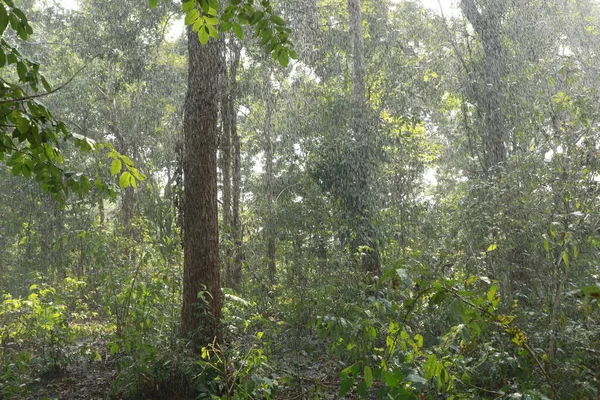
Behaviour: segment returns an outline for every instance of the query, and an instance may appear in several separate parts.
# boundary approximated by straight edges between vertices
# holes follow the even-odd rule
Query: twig
[[[0,100],[0,104],[12,103],[17,102],[22,102],[28,100],[47,96],[56,92],[60,90],[72,82],[75,77],[84,69],[88,66],[85,65],[78,70],[75,74],[64,83],[54,89],[44,93],[31,95],[19,98],[12,99]]]

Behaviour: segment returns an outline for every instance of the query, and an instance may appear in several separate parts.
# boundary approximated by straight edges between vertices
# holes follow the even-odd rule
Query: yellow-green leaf
[[[110,170],[111,174],[111,175],[115,175],[121,171],[122,165],[121,161],[118,159],[114,159],[111,164]]]
[[[373,375],[372,370],[367,364],[366,366],[365,364],[363,373],[364,377],[364,380],[368,388],[372,387],[373,383]]]
[[[195,8],[192,9],[192,10],[188,12],[186,16],[184,21],[185,23],[185,25],[190,25],[195,23],[196,21],[200,16],[199,10]]]

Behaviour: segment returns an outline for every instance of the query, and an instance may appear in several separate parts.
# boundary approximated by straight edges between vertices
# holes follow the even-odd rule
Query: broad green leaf
[[[196,32],[199,32],[202,27],[204,26],[204,22],[203,18],[198,18],[194,24],[192,26],[192,30]]]
[[[487,298],[490,302],[494,300],[496,295],[497,289],[498,291],[498,286],[496,285],[492,285],[490,289],[488,290],[487,294]]]
[[[414,339],[416,343],[418,348],[422,348],[424,343],[424,339],[422,335],[418,334],[417,333],[414,337]]]
[[[117,159],[114,159],[111,164],[110,170],[111,174],[111,175],[115,175],[121,171],[122,165],[121,160]]]
[[[232,26],[233,31],[235,35],[239,40],[243,40],[243,29],[241,25],[237,22],[234,22]]]
[[[395,387],[399,386],[400,383],[402,378],[402,372],[398,370],[394,370],[390,372],[384,372],[384,382],[386,386],[391,387]]]
[[[289,62],[289,57],[288,53],[284,48],[279,54],[277,58],[281,66],[286,67],[288,66]]]
[[[232,26],[232,23],[229,21],[224,21],[220,24],[219,28],[222,32],[226,32],[230,30]]]
[[[198,0],[198,3],[204,14],[208,14],[210,9],[210,6],[208,0]]]
[[[213,37],[213,38],[217,39],[219,38],[219,34],[215,26],[211,25],[205,25],[205,26],[208,31],[209,36]]]
[[[219,23],[219,19],[213,16],[205,16],[204,19],[205,23],[211,25],[218,25]]]
[[[550,245],[548,241],[546,240],[543,241],[543,246],[546,252],[550,252]]]
[[[255,11],[251,16],[249,21],[251,25],[255,25],[257,23],[264,17],[264,13],[261,11]]]
[[[275,15],[271,15],[269,19],[272,22],[276,24],[281,26],[285,25],[285,20],[284,20],[280,17]]]
[[[193,25],[200,16],[200,14],[199,10],[194,8],[190,11],[187,14],[184,21],[185,23],[185,25]]]
[[[159,0],[149,0],[149,7],[152,9],[157,7],[158,3]]]
[[[366,383],[367,388],[369,388],[373,386],[373,375],[372,370],[369,365],[365,365],[364,368],[363,374],[364,378],[364,382]]]
[[[347,377],[343,379],[342,380],[340,386],[339,392],[338,393],[338,397],[341,398],[344,396],[352,389],[354,381],[351,377]]]
[[[119,186],[124,189],[130,186],[132,177],[130,173],[126,171],[122,173],[119,180]]]
[[[30,122],[26,117],[25,117],[18,118],[17,123],[17,125],[16,123],[18,130],[22,133],[27,133],[30,129]]]
[[[492,244],[487,248],[487,252],[489,252],[493,251],[498,248],[497,244]]]
[[[27,74],[28,70],[26,65],[22,62],[18,61],[20,62],[17,62],[17,71],[19,78],[22,82],[26,82],[27,80]]]
[[[203,26],[198,32],[198,36],[200,43],[204,45],[205,44],[207,43],[210,37],[210,36],[207,29],[206,30],[206,26]]]
[[[360,398],[366,398],[367,396],[367,385],[365,381],[361,381],[357,386],[356,391]]]
[[[2,3],[0,3],[0,37],[2,36],[9,22],[9,19],[8,14]]]
[[[427,360],[423,368],[424,378],[428,380],[432,379],[436,374],[437,367],[438,363],[438,360],[436,355],[430,355]]]
[[[210,8],[215,9],[213,10],[218,10],[220,7],[219,1],[217,0],[208,0]]]
[[[193,9],[194,9],[196,2],[195,0],[188,0],[182,3],[182,11],[186,13]]]
[[[566,249],[562,254],[562,259],[566,267],[569,267],[569,257],[568,252]]]

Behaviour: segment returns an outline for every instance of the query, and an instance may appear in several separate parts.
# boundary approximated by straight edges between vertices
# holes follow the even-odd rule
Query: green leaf
[[[280,52],[278,56],[278,61],[282,67],[287,67],[289,63],[289,56],[287,51],[285,50],[284,50]]]
[[[205,25],[205,29],[209,30],[208,31],[209,36],[213,37],[213,38],[217,39],[219,38],[219,34],[215,26],[211,25]]]
[[[496,244],[492,244],[488,246],[487,252],[495,251],[493,250],[497,249],[498,245]]]
[[[363,374],[364,378],[364,382],[365,382],[367,387],[369,388],[373,386],[373,375],[372,370],[369,365],[365,365],[364,368]]]
[[[0,3],[0,37],[2,36],[9,22],[9,19],[8,14],[2,3]]]
[[[19,132],[23,133],[27,133],[30,129],[30,121],[26,118],[22,117],[17,119],[17,123],[16,124],[19,131]]]
[[[219,24],[219,19],[213,16],[205,16],[204,19],[205,23],[209,25],[213,25],[214,26]]]
[[[152,9],[157,7],[158,3],[159,0],[149,0],[149,7]]]
[[[220,5],[218,0],[208,0],[208,1],[210,8],[211,8],[215,10],[219,10],[220,6]]]
[[[562,259],[566,267],[569,267],[569,258],[568,251],[566,250],[564,250],[562,254]]]
[[[195,0],[188,0],[182,3],[182,11],[186,13],[193,9],[194,9],[196,2]]]
[[[255,11],[251,16],[249,21],[251,25],[254,25],[264,17],[264,13],[261,11]]]
[[[27,67],[24,63],[19,61],[18,63],[17,61],[17,71],[19,78],[22,82],[26,82],[27,80],[27,76],[26,76],[28,71]]]
[[[220,24],[219,28],[222,32],[226,32],[230,30],[232,26],[232,23],[229,21],[224,21]]]
[[[111,164],[110,171],[113,176],[120,172],[122,168],[122,164],[121,160],[117,159],[114,159]]]
[[[550,252],[550,245],[548,241],[546,240],[543,241],[543,246],[546,252]]]
[[[184,21],[185,23],[185,25],[190,25],[194,24],[199,17],[200,17],[200,13],[198,9],[195,8],[190,11],[187,14]]]
[[[340,387],[338,394],[339,399],[340,398],[344,396],[352,389],[353,385],[353,379],[349,377],[345,377],[347,378],[342,379],[340,386]]]
[[[424,343],[424,339],[422,335],[418,334],[417,333],[414,337],[414,339],[417,345],[417,347],[422,348]]]
[[[234,22],[232,26],[233,31],[235,35],[239,40],[243,40],[243,29],[241,25],[237,22]]]
[[[45,92],[50,92],[52,89],[51,85],[48,82],[44,76],[40,76],[40,79],[44,88],[47,91]]]
[[[198,35],[199,41],[203,45],[207,43],[210,37],[210,36],[207,29],[206,28],[206,24],[203,28],[198,31]]]
[[[425,379],[429,380],[436,376],[436,371],[438,363],[438,360],[436,355],[430,355],[427,360],[425,364],[423,369],[424,377]]]
[[[285,20],[284,20],[280,17],[275,15],[271,15],[269,19],[270,19],[270,21],[278,25],[282,26],[286,24]]]
[[[132,177],[130,173],[126,171],[122,173],[119,180],[119,186],[124,189],[130,186]]]
[[[488,301],[492,302],[495,298],[498,287],[497,285],[492,285],[490,289],[489,289],[487,293],[487,297]]]
[[[210,7],[208,1],[209,0],[198,0],[198,3],[204,14],[208,14],[210,9]]]
[[[360,398],[365,398],[367,397],[367,385],[365,381],[361,381],[357,386],[356,391]]]
[[[400,383],[402,378],[402,374],[400,370],[397,369],[390,372],[385,371],[384,376],[384,382],[386,386],[391,387],[395,387],[399,386]]]

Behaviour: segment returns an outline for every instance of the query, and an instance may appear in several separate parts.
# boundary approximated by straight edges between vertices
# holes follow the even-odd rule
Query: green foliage
[[[0,68],[3,72],[0,82],[0,159],[11,169],[12,174],[34,179],[40,186],[57,200],[63,202],[70,192],[82,195],[90,191],[92,184],[89,177],[80,172],[73,172],[64,169],[64,152],[66,142],[85,153],[107,147],[110,152],[109,157],[127,159],[126,166],[128,170],[121,174],[120,187],[136,186],[137,182],[144,179],[126,156],[121,155],[109,144],[98,145],[93,141],[81,135],[69,133],[64,122],[55,119],[51,112],[38,99],[51,94],[62,88],[52,89],[45,77],[40,72],[40,65],[23,56],[20,51],[5,38],[9,24],[20,40],[25,41],[34,33],[24,12],[14,4],[12,0],[0,2]],[[105,195],[115,196],[114,188],[100,179],[96,179],[93,186]],[[40,93],[40,84],[45,91]]]
[[[260,46],[285,68],[289,63],[290,59],[296,59],[298,54],[293,50],[290,38],[291,29],[287,28],[284,20],[274,13],[270,0],[262,0],[259,7],[252,1],[230,0],[229,5],[219,14],[221,6],[218,0],[183,0],[182,5],[182,10],[185,14],[184,24],[191,26],[194,32],[197,32],[200,43],[205,45],[211,38],[219,40],[219,31],[224,32],[232,31],[240,41],[244,36],[243,25],[254,27],[255,31],[255,37],[260,40]],[[152,9],[158,5],[158,0],[149,0],[149,5]]]

